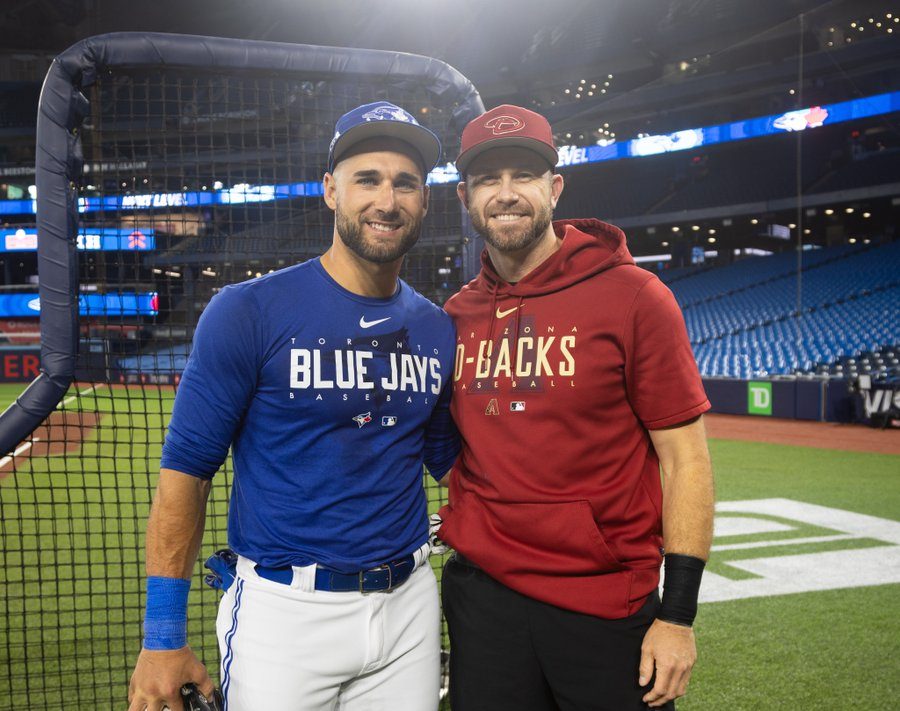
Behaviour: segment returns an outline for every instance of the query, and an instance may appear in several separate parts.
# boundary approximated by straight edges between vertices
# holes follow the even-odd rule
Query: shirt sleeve
[[[624,341],[626,348],[626,388],[632,408],[647,429],[658,429],[683,423],[701,414],[710,408],[696,364],[681,311],[671,291],[655,276],[644,284],[636,296],[625,323]]]
[[[424,446],[424,462],[429,472],[435,480],[439,480],[450,470],[460,451],[460,440],[459,433],[450,413],[456,337],[456,330],[451,319],[445,314],[441,314],[441,320],[446,324],[445,343],[446,351],[449,355],[443,365],[446,369],[446,377],[437,403],[426,426]]]
[[[437,404],[434,409],[426,428],[424,450],[424,461],[429,472],[435,480],[439,480],[450,470],[460,451],[460,443],[459,434],[450,414],[450,403],[452,388],[452,375],[445,383]]]
[[[236,431],[251,401],[257,382],[261,347],[259,310],[251,295],[244,290],[225,288],[211,300],[201,316],[194,336],[193,347],[180,383],[162,452],[161,466],[205,479],[211,478],[224,462]]]

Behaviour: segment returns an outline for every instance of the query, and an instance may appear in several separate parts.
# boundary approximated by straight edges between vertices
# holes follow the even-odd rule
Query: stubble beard
[[[549,204],[544,204],[533,217],[531,227],[512,231],[508,229],[497,229],[491,228],[480,214],[470,214],[474,230],[490,245],[501,252],[514,252],[527,249],[537,243],[544,235],[552,223],[552,210]]]
[[[422,223],[421,219],[407,225],[407,229],[397,242],[390,243],[386,242],[380,243],[374,240],[367,240],[362,234],[362,222],[352,220],[338,206],[335,211],[336,227],[339,236],[344,245],[359,257],[367,261],[379,264],[386,264],[402,258],[417,242],[420,234]]]

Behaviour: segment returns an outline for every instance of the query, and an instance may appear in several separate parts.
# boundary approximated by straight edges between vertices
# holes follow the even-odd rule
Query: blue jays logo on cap
[[[419,124],[412,115],[400,107],[385,101],[380,101],[362,105],[344,114],[336,123],[335,132],[329,147],[328,164],[328,171],[332,172],[343,154],[353,146],[363,140],[375,137],[395,138],[406,142],[421,156],[423,168],[427,174],[436,164],[441,154],[440,141],[434,133]]]
[[[362,114],[362,118],[367,121],[376,120],[393,120],[417,123],[415,119],[403,109],[392,105],[383,105]]]

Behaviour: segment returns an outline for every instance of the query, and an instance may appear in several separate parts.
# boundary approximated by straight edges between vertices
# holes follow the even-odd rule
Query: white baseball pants
[[[416,553],[417,568],[403,585],[387,593],[328,592],[314,590],[315,566],[294,568],[293,584],[287,585],[258,577],[252,561],[240,557],[237,568],[238,577],[221,600],[216,628],[222,660],[221,686],[228,711],[437,711],[440,665],[440,628],[438,595],[434,573],[426,561],[427,549]]]

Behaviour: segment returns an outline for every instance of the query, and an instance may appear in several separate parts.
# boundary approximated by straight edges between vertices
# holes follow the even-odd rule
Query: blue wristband
[[[183,648],[187,643],[187,603],[191,580],[156,576],[148,576],[146,587],[147,593],[143,647],[149,650],[173,650]]]

